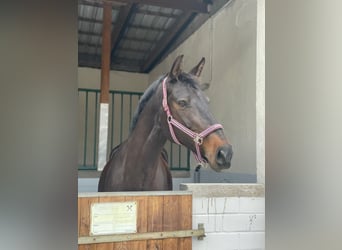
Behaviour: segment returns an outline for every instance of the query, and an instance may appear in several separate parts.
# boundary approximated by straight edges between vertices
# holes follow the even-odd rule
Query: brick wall
[[[264,189],[262,185],[254,184],[222,184],[218,185],[206,184],[182,184],[180,189],[193,191],[193,228],[197,228],[199,223],[203,223],[206,231],[206,237],[202,240],[197,240],[197,238],[193,238],[193,250],[229,250],[233,249],[240,250],[260,250],[265,248],[265,222]]]

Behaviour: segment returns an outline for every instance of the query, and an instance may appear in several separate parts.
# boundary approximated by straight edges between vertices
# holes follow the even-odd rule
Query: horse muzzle
[[[226,169],[230,168],[231,164],[231,160],[233,155],[232,145],[228,144],[229,145],[225,145],[218,148],[216,154],[216,163],[218,167],[222,169]]]

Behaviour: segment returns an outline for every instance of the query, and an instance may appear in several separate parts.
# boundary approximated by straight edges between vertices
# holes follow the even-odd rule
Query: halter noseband
[[[205,159],[202,158],[200,151],[200,146],[203,142],[204,137],[217,130],[217,129],[221,129],[224,127],[220,124],[216,124],[212,125],[200,133],[197,133],[189,129],[180,123],[172,117],[167,101],[167,96],[166,81],[167,77],[165,77],[162,84],[163,90],[163,98],[162,103],[164,111],[166,112],[169,129],[172,138],[174,142],[180,145],[182,145],[181,144],[176,137],[173,127],[174,126],[192,138],[195,144],[196,152],[198,154],[194,154],[194,155],[196,159],[199,163],[206,163]]]

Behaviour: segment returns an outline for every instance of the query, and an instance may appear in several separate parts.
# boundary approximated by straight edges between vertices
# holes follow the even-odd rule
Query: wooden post
[[[98,155],[98,159],[97,170],[102,171],[107,160],[107,152],[108,130],[108,125],[109,103],[109,85],[110,61],[111,39],[111,33],[112,11],[112,6],[110,2],[104,1],[103,6],[103,18],[102,41],[102,50],[101,57],[102,61],[101,74],[101,82],[100,105],[100,115],[99,134]]]

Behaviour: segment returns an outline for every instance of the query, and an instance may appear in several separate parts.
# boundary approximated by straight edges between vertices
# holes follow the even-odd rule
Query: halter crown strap
[[[212,125],[200,133],[197,133],[184,126],[184,125],[180,123],[172,117],[169,107],[167,103],[167,96],[166,81],[167,77],[165,77],[162,84],[163,90],[163,98],[162,103],[164,111],[166,112],[169,129],[172,138],[174,142],[180,145],[181,145],[174,132],[173,126],[177,128],[186,134],[194,140],[196,150],[196,154],[194,154],[195,157],[197,161],[201,163],[205,163],[206,162],[202,157],[200,151],[200,146],[203,142],[203,140],[206,136],[215,131],[218,129],[222,129],[224,127],[220,124],[216,124]]]

